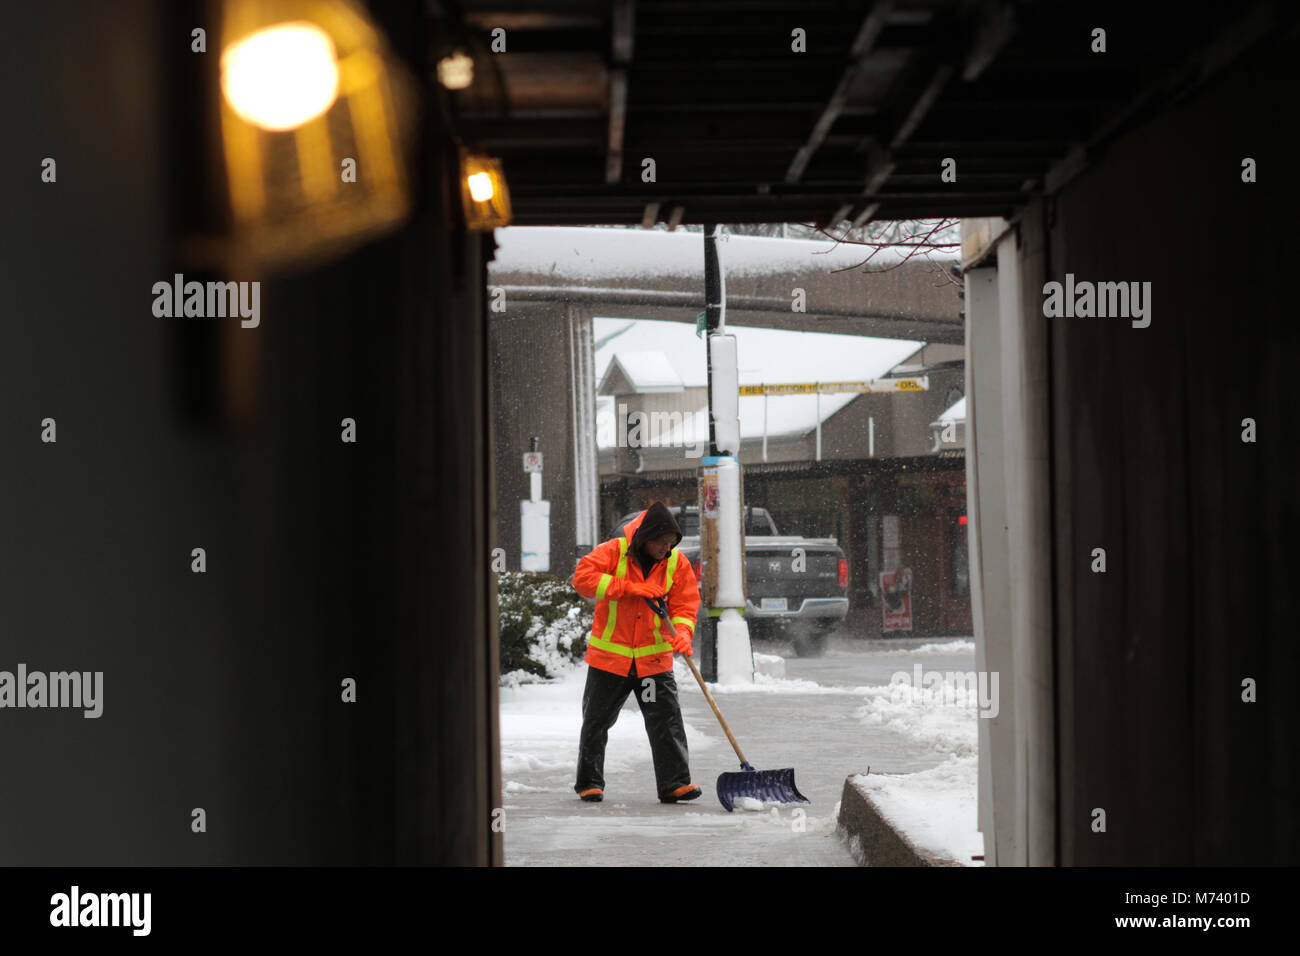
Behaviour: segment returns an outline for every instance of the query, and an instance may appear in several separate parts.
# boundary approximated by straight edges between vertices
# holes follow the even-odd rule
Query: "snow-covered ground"
[[[885,687],[868,688],[865,703],[854,715],[868,724],[889,727],[911,738],[919,745],[945,756],[944,763],[924,771],[902,775],[857,775],[852,784],[870,796],[883,815],[919,847],[964,865],[983,865],[971,858],[983,855],[983,838],[977,828],[978,745],[977,738],[979,694],[950,672],[944,671],[936,686],[917,686],[912,674]],[[922,658],[952,652],[952,646],[929,644],[914,649],[911,653]]]
[[[839,798],[847,775],[872,770],[856,781],[915,843],[939,855],[967,863],[982,851],[982,838],[975,829],[976,702],[964,699],[959,689],[946,694],[880,679],[883,673],[911,672],[911,661],[921,660],[926,670],[973,670],[973,646],[970,641],[932,642],[930,647],[839,641],[820,659],[799,659],[783,653],[786,678],[759,673],[755,684],[710,687],[752,765],[764,770],[794,766],[798,787],[813,802],[806,806],[768,806],[727,814],[717,802],[714,780],[720,772],[738,770],[738,762],[688,669],[679,660],[676,671],[694,780],[704,788],[704,797],[689,804],[663,805],[656,800],[649,748],[640,714],[631,696],[612,730],[606,752],[606,800],[599,804],[581,803],[573,792],[585,666],[553,682],[501,688],[501,728],[506,861],[508,865],[854,865],[836,829]],[[773,661],[764,661],[764,670],[780,673]]]

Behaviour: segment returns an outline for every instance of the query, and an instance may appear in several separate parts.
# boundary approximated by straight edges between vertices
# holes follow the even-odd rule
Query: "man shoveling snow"
[[[675,548],[683,536],[675,518],[662,502],[656,502],[624,526],[622,537],[605,541],[578,562],[572,584],[581,596],[598,599],[585,659],[588,669],[582,704],[583,715],[575,790],[585,801],[601,801],[604,787],[603,765],[607,737],[629,693],[636,693],[650,743],[659,799],[667,804],[699,797],[702,789],[690,783],[686,738],[673,673],[673,652],[692,655],[691,644],[700,598],[694,570]],[[665,625],[647,602],[665,596],[671,623]]]

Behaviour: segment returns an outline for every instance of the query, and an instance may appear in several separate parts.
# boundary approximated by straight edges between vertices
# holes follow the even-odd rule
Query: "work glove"
[[[638,597],[642,597],[654,599],[663,596],[665,592],[661,586],[654,585],[647,582],[629,582],[625,587],[623,594]]]
[[[684,627],[677,630],[670,640],[673,648],[674,652],[687,656],[693,656],[691,633]]]

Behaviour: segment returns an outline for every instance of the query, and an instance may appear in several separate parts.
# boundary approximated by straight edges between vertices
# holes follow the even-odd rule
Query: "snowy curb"
[[[872,799],[853,784],[854,774],[846,779],[841,799],[838,824],[849,844],[850,851],[858,865],[883,866],[961,866],[959,862],[941,857],[918,847],[900,830],[891,825]]]

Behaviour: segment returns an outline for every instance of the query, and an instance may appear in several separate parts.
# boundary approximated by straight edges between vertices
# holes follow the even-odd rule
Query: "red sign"
[[[896,571],[880,572],[880,584],[882,599],[882,624],[884,632],[912,631],[911,596],[911,572],[909,568],[901,568]]]

